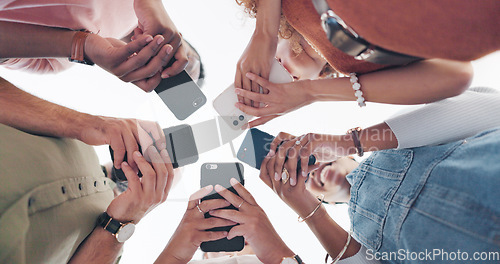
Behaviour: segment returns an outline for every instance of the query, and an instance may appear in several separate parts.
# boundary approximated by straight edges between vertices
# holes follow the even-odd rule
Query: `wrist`
[[[352,90],[351,85],[349,78],[345,77],[339,77],[341,78],[328,79],[324,79],[310,80],[313,82],[310,86],[311,93],[314,95],[316,101],[354,101],[357,99]]]
[[[302,195],[298,195],[299,199],[294,201],[290,202],[290,207],[302,218],[304,218],[313,212],[320,202],[313,194],[308,191],[306,191]]]
[[[314,86],[315,81],[307,79],[305,80],[296,81],[296,83],[300,83],[301,85],[299,86],[303,93],[303,97],[304,99],[305,105],[311,104],[317,101],[319,101],[320,96],[316,93],[316,91],[312,89],[312,86]]]
[[[102,133],[101,129],[104,119],[100,116],[95,116],[83,113],[79,113],[79,115],[75,116],[72,122],[66,131],[67,137],[77,139],[84,142],[88,144],[94,143],[85,141],[90,138],[94,138],[97,133]]]

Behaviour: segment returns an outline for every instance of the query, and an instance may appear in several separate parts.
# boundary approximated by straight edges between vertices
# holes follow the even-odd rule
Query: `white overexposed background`
[[[70,69],[56,75],[36,75],[0,68],[0,75],[21,88],[44,99],[90,114],[143,119],[158,121],[164,128],[184,123],[194,124],[213,118],[217,115],[212,106],[212,100],[234,80],[235,66],[253,31],[254,20],[249,18],[234,1],[221,1],[185,0],[181,1],[165,0],[165,7],[183,35],[200,53],[206,70],[206,83],[202,89],[209,100],[205,106],[183,122],[178,121],[154,93],[146,94],[133,85],[124,83],[98,67],[76,65]],[[121,263],[152,263],[167,243],[183,215],[189,195],[199,189],[200,165],[206,162],[237,162],[228,144],[201,155],[198,162],[185,168],[182,180],[171,192],[167,201],[148,215],[140,222],[134,235],[125,245]],[[274,135],[282,131],[297,135],[312,132],[335,134],[343,134],[347,129],[358,126],[364,127],[380,122],[402,107],[370,103],[361,110],[354,101],[353,102],[316,103],[274,120],[259,128]],[[258,171],[245,165],[245,178],[246,186],[266,212],[271,221],[288,246],[308,263],[323,263],[326,252],[304,223],[298,223],[296,214],[290,209],[266,186],[259,180]],[[499,88],[500,80],[498,64],[500,57],[500,51],[474,62],[475,74],[473,85],[482,85]],[[327,206],[332,217],[344,228],[348,229],[347,205]],[[96,150],[102,164],[109,162],[110,158],[107,146],[98,146]],[[234,144],[237,149],[243,137],[234,140]],[[201,253],[197,252],[194,258],[200,258]]]

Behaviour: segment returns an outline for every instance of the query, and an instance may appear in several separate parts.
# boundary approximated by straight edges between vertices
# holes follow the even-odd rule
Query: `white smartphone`
[[[238,130],[247,123],[254,117],[250,115],[243,112],[234,106],[238,101],[237,96],[235,93],[235,88],[233,83],[228,88],[223,91],[213,102],[213,107],[227,124],[233,129]],[[293,77],[278,60],[274,60],[272,64],[270,74],[269,81],[275,83],[288,83],[293,81]],[[261,94],[262,92],[262,86],[261,88]],[[262,104],[261,107],[265,107]]]

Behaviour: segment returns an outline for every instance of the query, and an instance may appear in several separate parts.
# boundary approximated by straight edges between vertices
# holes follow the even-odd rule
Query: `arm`
[[[245,76],[246,72],[251,72],[261,76],[268,80],[272,62],[275,56],[278,42],[278,35],[281,13],[281,0],[268,0],[266,1],[258,1],[258,11],[256,15],[256,27],[252,36],[245,50],[239,60],[237,64],[235,79],[234,83],[235,87],[258,93],[260,93],[260,88],[257,82]],[[238,96],[239,101],[248,106],[260,107],[254,103],[249,99]],[[264,87],[264,92],[267,93],[267,91]]]
[[[161,79],[159,72],[168,62],[167,58],[172,47],[169,45],[161,46],[162,36],[143,35],[128,43],[112,38],[103,38],[96,34],[91,34],[85,39],[84,51],[85,57],[124,81],[133,83],[146,91],[154,89]],[[72,41],[76,31],[58,28],[9,22],[0,22],[0,59],[15,58],[70,58]]]
[[[187,209],[182,220],[165,248],[155,262],[157,264],[165,263],[172,264],[184,264],[189,262],[202,242],[211,241],[221,239],[227,236],[227,231],[205,231],[217,227],[230,226],[236,223],[225,219],[215,218],[205,218],[204,213],[198,212],[198,207],[205,212],[229,206],[229,204],[226,200],[218,199],[207,200],[198,204],[199,200],[208,194],[213,190],[213,186],[209,185],[201,189],[192,195],[189,200]]]
[[[234,206],[238,208],[238,211],[225,209],[210,211],[210,215],[229,220],[239,224],[231,229],[227,237],[229,239],[242,235],[254,251],[256,255],[262,263],[271,264],[279,264],[284,257],[292,257],[296,254],[287,246],[279,236],[270,222],[262,208],[258,205],[253,197],[235,178],[230,180],[232,186],[238,194],[237,195],[219,185],[215,185],[215,190],[223,197]]]
[[[173,48],[171,53],[166,59],[167,62],[174,58],[175,58],[175,62],[169,67],[165,69],[161,69],[161,78],[167,78],[178,74],[185,68],[188,63],[188,47],[182,44],[182,36],[169,16],[161,0],[134,0],[134,9],[138,19],[139,23],[138,27],[134,31],[134,36],[138,37],[143,34],[155,35],[158,34],[162,35],[164,39],[162,45],[167,43]]]
[[[275,178],[268,171],[269,167],[274,167],[271,163],[273,156],[267,156],[264,160],[261,166],[261,170],[260,177],[263,182],[275,191],[282,200],[286,203],[300,216],[304,219],[312,213],[319,204],[319,209],[311,216],[305,220],[308,226],[318,239],[329,255],[334,258],[340,254],[346,244],[348,235],[346,231],[341,228],[328,214],[326,210],[323,206],[305,187],[305,177],[301,177],[295,187],[289,185],[289,181],[285,183],[281,178]],[[361,245],[352,238],[346,250],[341,259],[349,258],[355,255],[359,252]]]
[[[433,102],[461,94],[468,86],[472,77],[472,69],[470,63],[435,59],[418,62],[404,67],[395,68],[369,73],[359,76],[359,80],[365,101],[393,104],[419,104]],[[269,90],[269,94],[257,94],[240,89],[236,89],[236,93],[251,100],[264,103],[268,106],[264,108],[256,108],[247,106],[240,103],[236,105],[240,110],[255,116],[265,116],[288,113],[301,107],[319,101],[353,101],[357,100],[348,77],[344,77],[332,79],[310,80],[305,80],[284,84],[275,84],[253,74],[247,76]],[[262,124],[262,120],[257,119],[249,125],[254,126]]]
[[[385,122],[393,132],[398,142],[397,148],[407,148],[446,143],[451,141],[463,139],[485,130],[500,126],[500,107],[500,91],[490,88],[472,88],[461,95],[423,106],[415,110],[389,118]]]
[[[90,145],[102,145],[107,144],[111,146],[115,153],[115,167],[119,168],[126,151],[132,168],[137,168],[131,153],[137,150],[140,143],[144,150],[154,143],[148,133],[152,135],[158,147],[166,141],[161,129],[156,123],[131,119],[121,119],[85,114],[44,100],[27,93],[0,77],[0,122],[7,125],[32,134],[78,139]]]
[[[172,183],[173,169],[166,150],[159,151],[154,147],[150,147],[144,152],[150,157],[152,164],[149,163],[139,152],[135,152],[133,156],[143,175],[141,180],[131,167],[125,161],[122,165],[123,169],[128,181],[128,189],[120,195],[115,198],[108,207],[106,211],[112,218],[123,223],[132,221],[137,224],[144,216],[154,208],[165,201],[167,197]],[[116,259],[123,244],[118,242],[109,232],[98,226],[93,231],[80,245],[68,263],[74,264],[79,263],[115,263]]]

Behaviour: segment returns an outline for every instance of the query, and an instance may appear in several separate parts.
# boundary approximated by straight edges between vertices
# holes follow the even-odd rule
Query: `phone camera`
[[[243,121],[245,117],[243,115],[239,115],[239,120],[242,121]]]
[[[236,126],[240,123],[236,120],[234,120],[233,123],[234,126]]]
[[[217,164],[206,164],[206,169],[210,170],[217,169],[218,168]]]
[[[192,104],[194,107],[197,107],[203,104],[204,99],[202,97],[198,97],[200,98],[195,99]]]

